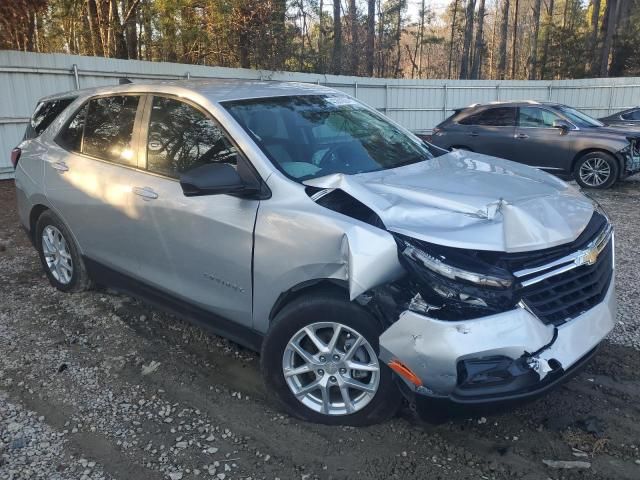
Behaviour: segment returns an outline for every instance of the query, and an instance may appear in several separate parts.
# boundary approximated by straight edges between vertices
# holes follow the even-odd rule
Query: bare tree
[[[537,61],[538,41],[540,22],[541,0],[535,0],[532,8],[533,24],[533,30],[531,38],[531,53],[529,59],[529,71],[528,78],[532,80],[536,79],[537,71]]]
[[[465,28],[463,42],[463,50],[461,60],[459,78],[464,79],[468,78],[471,42],[473,37],[474,25],[475,0],[467,0],[467,4],[465,16]]]
[[[590,60],[586,66],[586,71],[592,75],[596,75],[596,66],[598,62],[596,50],[598,37],[599,20],[601,1],[599,0],[592,0],[591,5],[592,10],[591,15],[591,31],[589,36],[587,53],[590,55]]]
[[[512,80],[516,78],[517,58],[517,47],[518,25],[519,0],[515,0],[514,19],[514,24],[512,36],[512,57],[511,76]]]
[[[333,74],[340,74],[341,72],[342,39],[341,14],[341,9],[340,0],[333,0],[333,28],[334,32],[333,57]]]
[[[602,26],[603,36],[602,46],[600,52],[600,61],[599,76],[603,77],[607,76],[609,68],[609,59],[611,51],[612,42],[617,23],[620,4],[619,0],[607,0]]]
[[[505,76],[507,57],[507,42],[508,30],[509,16],[510,0],[503,0],[500,38],[499,51],[498,74],[498,79],[504,80]]]
[[[349,7],[349,11],[351,27],[351,72],[354,76],[358,74],[359,59],[358,42],[358,22],[357,15],[356,0],[350,0]]]
[[[544,42],[541,62],[540,77],[541,79],[545,79],[546,74],[547,70],[547,65],[551,31],[554,27],[553,17],[554,11],[554,0],[550,0],[547,9],[547,19],[544,38]]]
[[[368,10],[367,11],[367,27],[366,50],[366,70],[368,76],[373,76],[374,66],[375,29],[375,10],[376,4],[375,0],[368,0],[367,3]]]
[[[454,37],[456,24],[456,20],[458,8],[458,0],[454,0],[453,19],[452,19],[450,40],[449,45],[449,56],[447,74],[447,78],[451,78],[452,70],[452,65],[454,42]]]
[[[477,79],[481,77],[482,63],[485,49],[484,34],[485,1],[486,0],[480,0],[478,12],[478,25],[476,34],[473,60],[470,78]]]

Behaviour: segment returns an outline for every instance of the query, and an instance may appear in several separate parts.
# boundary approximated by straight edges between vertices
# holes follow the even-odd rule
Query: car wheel
[[[613,185],[618,178],[619,170],[618,164],[615,158],[609,154],[604,152],[592,152],[586,154],[579,159],[575,167],[574,176],[578,184],[585,188],[595,188],[604,189]]]
[[[73,238],[66,227],[56,215],[47,210],[41,214],[36,223],[35,236],[35,243],[45,272],[51,284],[59,290],[67,292],[77,292],[86,290],[91,287],[91,281],[87,273],[84,263]]]
[[[299,297],[286,306],[278,313],[262,347],[261,358],[262,373],[267,387],[275,393],[278,403],[290,414],[303,420],[324,424],[361,426],[378,423],[392,417],[397,411],[402,397],[393,380],[391,370],[378,359],[379,348],[378,339],[382,329],[378,321],[362,307],[333,293]]]

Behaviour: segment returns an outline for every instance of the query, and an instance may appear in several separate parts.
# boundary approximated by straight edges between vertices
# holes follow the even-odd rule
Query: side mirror
[[[561,134],[566,134],[570,129],[571,131],[571,125],[567,122],[563,120],[554,120],[552,126],[554,128],[560,129],[561,130]]]
[[[197,167],[181,175],[180,182],[183,192],[185,196],[198,196],[224,194],[234,194],[254,192],[255,189],[246,184],[240,177],[235,168],[228,164],[224,163],[212,163]]]

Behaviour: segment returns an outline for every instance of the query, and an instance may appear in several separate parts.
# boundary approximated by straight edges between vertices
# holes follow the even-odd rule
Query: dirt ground
[[[293,420],[273,407],[261,383],[256,355],[131,298],[107,290],[71,295],[62,293],[49,286],[35,252],[17,221],[12,181],[0,181],[0,479],[199,479],[371,479],[640,479],[640,344],[637,254],[640,247],[640,182],[627,181],[607,192],[595,195],[610,213],[616,228],[617,281],[620,301],[619,325],[583,373],[543,398],[517,409],[484,416],[466,415],[439,425],[420,423],[406,407],[395,420],[376,426],[358,429],[320,426]],[[581,469],[558,469],[547,465],[544,460],[584,461]]]

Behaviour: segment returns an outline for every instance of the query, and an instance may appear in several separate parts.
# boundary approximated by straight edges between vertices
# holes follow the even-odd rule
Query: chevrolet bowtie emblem
[[[584,265],[591,265],[595,264],[598,258],[600,251],[595,247],[588,250],[583,251],[581,255],[576,258],[575,262],[577,266]]]

